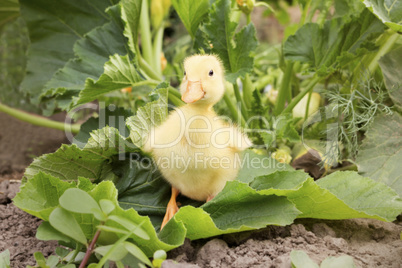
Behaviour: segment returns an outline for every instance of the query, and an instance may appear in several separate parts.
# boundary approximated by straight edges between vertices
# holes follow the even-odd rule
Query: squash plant
[[[326,1],[298,0],[302,17],[299,23],[287,25],[284,40],[279,46],[259,44],[250,15],[255,6],[268,6],[255,1],[207,0],[181,0],[163,1],[133,0],[84,2],[80,1],[20,0],[21,17],[27,26],[30,42],[25,76],[20,88],[45,115],[62,110],[74,113],[84,105],[97,100],[103,105],[96,115],[81,126],[71,145],[64,145],[54,153],[37,157],[26,170],[20,192],[13,201],[17,207],[44,220],[37,234],[38,238],[56,240],[73,251],[54,265],[73,265],[85,257],[85,262],[98,267],[107,261],[115,261],[118,266],[129,262],[132,267],[160,265],[157,257],[152,264],[145,256],[151,257],[158,250],[168,251],[181,245],[185,238],[196,239],[260,228],[270,225],[289,225],[297,218],[342,219],[366,217],[391,222],[402,212],[402,185],[398,164],[401,160],[398,130],[402,120],[400,115],[402,99],[398,73],[401,69],[401,4],[387,1]],[[182,208],[161,231],[160,226],[169,197],[170,186],[164,181],[151,158],[138,149],[151,126],[161,123],[171,107],[183,105],[177,88],[183,74],[181,63],[185,57],[194,53],[212,53],[219,56],[226,70],[227,89],[222,102],[217,105],[217,110],[235,122],[247,132],[255,146],[242,155],[242,168],[236,180],[227,183],[222,192],[209,202],[204,204],[181,197]],[[63,129],[67,126],[54,125],[50,120],[33,117],[0,103],[0,110],[36,124]],[[180,21],[188,32],[164,47],[165,27]],[[308,173],[293,168],[289,163],[293,156],[292,166],[304,161],[318,170],[317,181]],[[266,12],[278,16],[284,12],[273,2]],[[312,115],[313,102],[327,104]],[[314,164],[305,156],[309,153],[318,156]],[[77,133],[79,126],[73,124],[72,131]]]

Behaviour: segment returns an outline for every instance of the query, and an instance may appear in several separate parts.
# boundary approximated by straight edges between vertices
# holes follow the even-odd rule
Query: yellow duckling
[[[212,106],[220,100],[224,93],[224,71],[220,61],[215,55],[196,55],[187,58],[184,63],[185,73],[180,89],[183,101],[187,104],[172,111],[164,123],[152,130],[148,140],[144,146],[144,151],[151,153],[163,176],[172,186],[172,195],[162,224],[162,228],[174,215],[179,210],[175,199],[180,193],[192,199],[202,201],[209,201],[224,188],[226,182],[236,178],[240,165],[238,153],[249,147],[251,143],[245,135],[236,127],[226,122],[214,112]]]

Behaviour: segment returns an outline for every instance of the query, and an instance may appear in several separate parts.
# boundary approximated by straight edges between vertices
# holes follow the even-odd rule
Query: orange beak
[[[201,81],[188,81],[187,83],[187,87],[185,93],[183,94],[181,99],[186,103],[193,103],[199,100],[204,97],[205,93],[202,88]]]

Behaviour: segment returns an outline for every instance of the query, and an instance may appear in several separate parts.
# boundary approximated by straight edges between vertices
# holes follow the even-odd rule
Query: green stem
[[[311,99],[312,93],[312,91],[313,93],[312,88],[309,93],[307,94],[309,94],[306,107],[304,121],[306,121],[308,117],[309,111],[309,107]]]
[[[276,114],[274,115],[279,115],[283,110],[285,106],[285,102],[289,95],[291,91],[289,88],[290,88],[290,83],[292,75],[293,67],[294,63],[289,61],[287,61],[285,72],[282,79],[281,86],[278,93],[278,97],[274,113]]]
[[[161,63],[161,58],[163,41],[164,27],[164,23],[163,21],[161,25],[159,28],[156,33],[154,40],[153,49],[154,60],[154,64],[156,68],[155,71],[161,76],[162,76]]]
[[[240,106],[241,112],[245,120],[249,119],[248,118],[248,114],[244,100],[241,95],[238,84],[236,83],[234,84],[233,85],[234,91],[237,102]]]
[[[181,99],[181,95],[179,91],[175,88],[171,86],[169,86],[168,91],[169,89],[169,94],[172,94],[178,98]]]
[[[399,35],[398,33],[394,33],[387,37],[387,39],[380,48],[373,59],[372,59],[370,65],[369,63],[368,69],[370,74],[374,73],[374,72],[377,67],[379,63],[378,63],[380,58],[390,51],[393,46],[399,37]]]
[[[254,91],[254,87],[252,82],[251,81],[249,74],[246,74],[244,79],[242,80],[243,86],[243,93],[244,101],[248,109],[252,108],[251,107],[252,99],[252,92]]]
[[[290,113],[299,101],[309,92],[313,89],[316,84],[320,81],[320,78],[318,77],[314,77],[310,82],[307,87],[294,98],[293,99],[287,107],[283,110],[281,114],[283,114]]]
[[[311,0],[308,0],[303,8],[301,18],[299,24],[299,28],[305,24],[306,17],[311,4]]]
[[[150,77],[150,78],[158,81],[162,81],[164,79],[159,75],[152,69],[152,67],[143,59],[145,58],[139,57],[139,64],[142,71],[144,71],[146,75]]]
[[[0,111],[12,116],[20,120],[30,123],[34,125],[41,126],[49,128],[56,129],[64,131],[69,131],[74,134],[77,134],[80,130],[80,124],[66,124],[62,122],[55,121],[41,116],[30,114],[26,112],[13,108],[12,108],[1,103],[0,104]]]
[[[154,62],[153,60],[152,47],[152,41],[151,37],[150,28],[149,15],[148,0],[142,0],[141,12],[140,19],[141,43],[142,50],[145,61],[147,61],[154,69],[157,66],[153,66]]]
[[[242,116],[241,117],[241,112],[237,109],[230,99],[229,95],[225,92],[223,98],[233,117],[235,121],[241,125],[243,127],[245,126],[245,122]]]
[[[171,102],[177,107],[179,107],[185,104],[184,103],[180,98],[179,98],[174,95],[173,94],[168,94],[168,97]],[[168,92],[170,93],[170,91]]]
[[[246,15],[247,21],[247,25],[251,23],[251,13],[250,13]]]

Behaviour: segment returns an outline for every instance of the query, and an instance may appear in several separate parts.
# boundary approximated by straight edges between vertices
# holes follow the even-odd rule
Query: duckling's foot
[[[176,199],[179,193],[180,193],[179,190],[173,187],[172,188],[172,193],[171,198],[167,206],[166,213],[163,220],[161,227],[161,229],[166,225],[168,221],[172,218],[179,209],[176,202]]]
[[[216,196],[213,195],[211,195],[207,197],[206,202],[208,202],[214,198]]]

